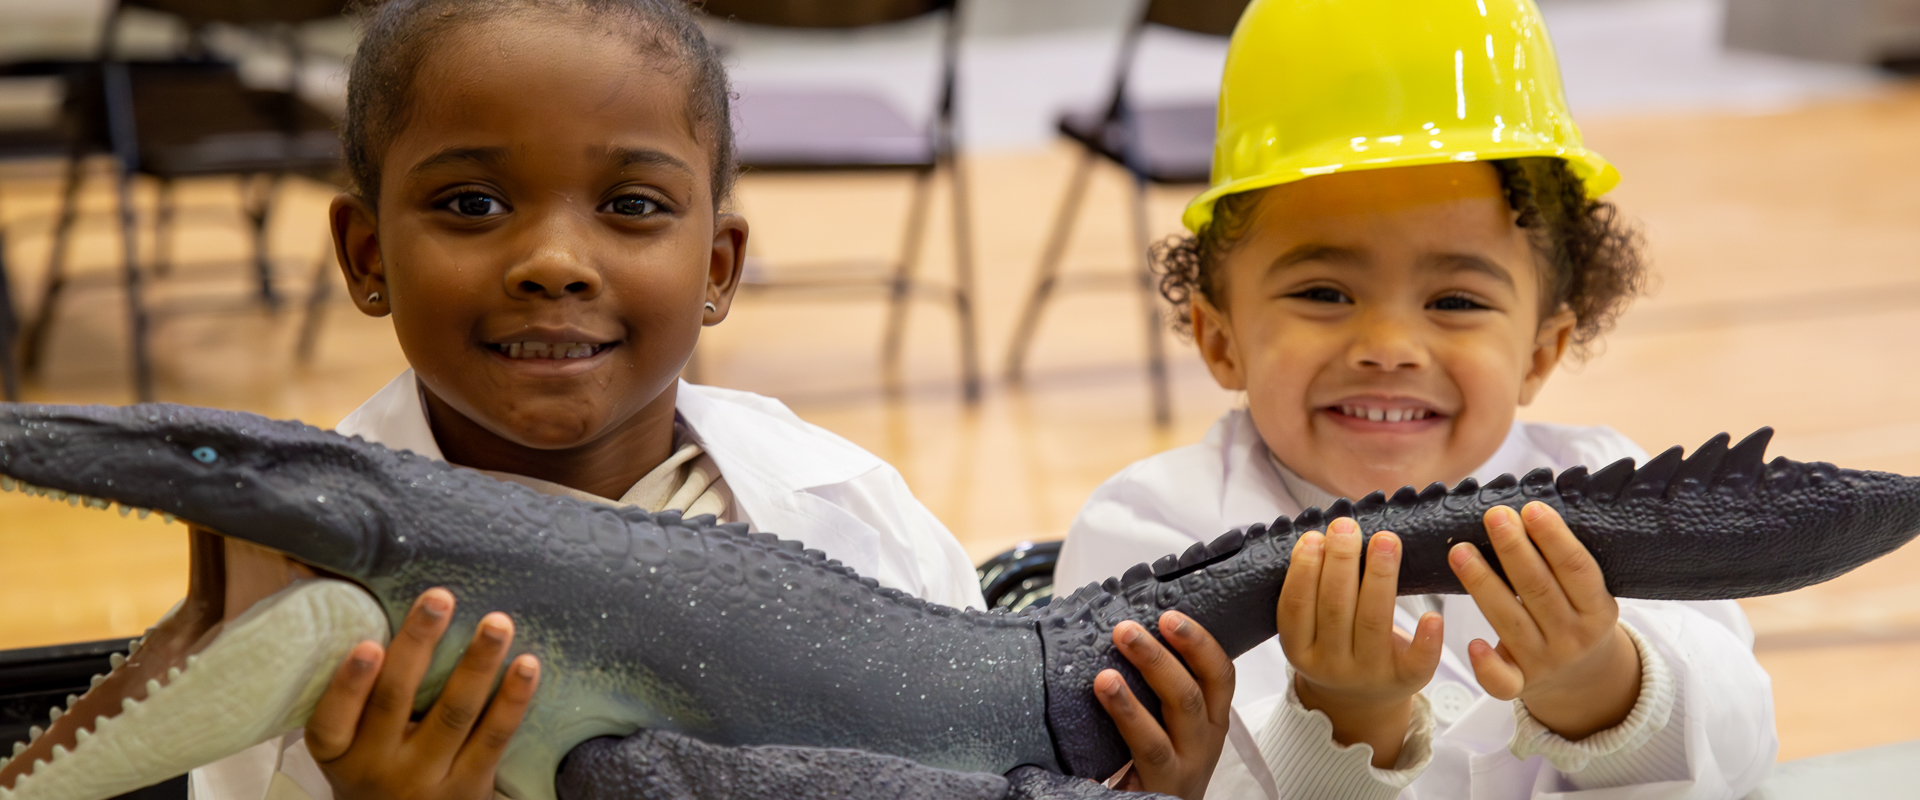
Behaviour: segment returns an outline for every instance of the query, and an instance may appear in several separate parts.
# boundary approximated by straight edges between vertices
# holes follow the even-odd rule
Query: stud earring
[[[367,296],[366,301],[369,304],[379,303],[383,296],[378,291],[372,292]]]
[[[717,306],[712,302],[705,302],[704,307],[705,311],[709,313],[713,313],[717,312]]]

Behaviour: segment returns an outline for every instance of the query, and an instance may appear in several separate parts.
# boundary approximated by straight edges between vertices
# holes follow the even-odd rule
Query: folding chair
[[[1064,114],[1056,125],[1061,134],[1083,147],[1038,265],[1035,280],[1010,345],[1005,372],[1010,383],[1023,380],[1026,360],[1046,305],[1056,291],[1102,288],[1131,284],[1141,296],[1147,339],[1147,368],[1154,422],[1163,426],[1171,423],[1171,405],[1156,279],[1150,267],[1147,204],[1149,187],[1205,184],[1209,178],[1214,132],[1215,109],[1213,102],[1154,105],[1136,103],[1128,97],[1128,81],[1145,27],[1152,24],[1212,36],[1228,36],[1249,0],[1149,0],[1140,18],[1124,33],[1110,97],[1103,109]],[[1095,162],[1102,158],[1124,169],[1132,179],[1131,211],[1135,250],[1139,261],[1131,280],[1116,281],[1114,275],[1061,276],[1059,271]]]
[[[883,97],[856,91],[832,90],[742,91],[734,109],[739,162],[749,172],[899,171],[913,174],[914,185],[899,258],[875,270],[871,264],[794,265],[781,269],[793,278],[750,275],[741,288],[752,291],[883,289],[890,304],[883,339],[883,366],[894,375],[901,357],[908,304],[917,294],[951,302],[958,321],[963,393],[969,403],[978,401],[981,390],[974,313],[971,230],[964,172],[959,166],[953,126],[959,31],[959,0],[707,0],[705,13],[744,24],[794,28],[858,28],[940,14],[943,20],[936,110],[928,126],[916,126]],[[956,270],[952,287],[937,287],[914,276],[923,238],[933,179],[942,170],[949,176],[954,212]]]
[[[323,179],[339,170],[340,152],[332,118],[298,97],[304,55],[291,26],[342,14],[349,0],[119,0],[105,18],[97,64],[72,80],[66,101],[74,137],[42,302],[24,335],[25,368],[35,372],[45,355],[47,335],[69,282],[64,259],[84,175],[81,160],[89,142],[104,142],[115,161],[123,285],[126,292],[134,391],[142,402],[153,398],[153,382],[148,340],[150,320],[161,310],[148,307],[144,294],[149,277],[163,277],[169,272],[174,181],[182,178],[228,175],[246,176],[244,211],[251,228],[256,301],[272,309],[279,303],[268,247],[267,227],[275,194],[286,175],[304,175]],[[255,89],[242,84],[236,64],[213,57],[206,48],[206,31],[216,23],[238,26],[283,43],[289,50],[293,85],[284,90]],[[179,16],[191,34],[180,57],[162,61],[129,61],[120,57],[117,46],[121,17],[126,8],[141,8]],[[159,181],[160,201],[155,220],[157,257],[149,267],[141,265],[137,247],[137,214],[132,195],[132,180],[141,174]],[[204,307],[167,310],[222,310]]]
[[[0,128],[0,161],[52,159],[78,152],[64,123],[57,117],[44,120],[19,120]],[[15,401],[19,398],[19,314],[6,270],[6,230],[0,226],[0,399]],[[63,87],[71,83],[74,76],[90,67],[89,62],[49,59],[33,59],[0,64],[0,83],[47,82]]]
[[[6,239],[4,230],[0,228],[0,400],[16,402],[20,399],[17,351],[18,318],[12,298],[6,266]]]

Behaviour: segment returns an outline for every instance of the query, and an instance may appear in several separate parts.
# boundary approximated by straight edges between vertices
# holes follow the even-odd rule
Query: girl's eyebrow
[[[1351,248],[1315,243],[1307,243],[1293,247],[1272,261],[1267,269],[1269,275],[1299,263],[1311,261],[1331,262],[1346,265],[1357,265],[1363,262],[1364,258],[1358,251]]]
[[[487,167],[494,167],[508,154],[505,147],[451,147],[439,151],[413,166],[408,172],[409,176],[417,175],[434,167],[455,164],[470,164]]]
[[[663,167],[683,173],[686,177],[693,178],[696,174],[691,165],[679,158],[663,151],[646,148],[624,148],[616,147],[607,149],[607,159],[619,168],[634,166],[654,166]]]
[[[1423,258],[1424,265],[1429,269],[1448,273],[1471,272],[1483,274],[1501,283],[1509,290],[1517,290],[1513,277],[1509,271],[1496,263],[1476,255],[1460,253],[1442,253]]]

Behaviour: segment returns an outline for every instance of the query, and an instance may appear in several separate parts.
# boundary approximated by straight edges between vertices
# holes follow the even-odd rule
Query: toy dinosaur
[[[432,701],[483,611],[506,610],[517,622],[516,650],[539,653],[547,667],[533,705],[498,769],[498,786],[516,800],[594,800],[638,786],[681,797],[763,792],[785,796],[1095,797],[1100,787],[1060,776],[1107,776],[1127,759],[1126,747],[1095,701],[1090,682],[1101,669],[1118,668],[1144,700],[1152,694],[1110,643],[1113,625],[1177,608],[1203,623],[1234,656],[1275,634],[1273,610],[1296,536],[1348,515],[1368,534],[1390,528],[1405,539],[1401,593],[1461,593],[1444,555],[1454,541],[1487,546],[1483,511],[1537,499],[1555,506],[1598,561],[1615,596],[1691,600],[1779,593],[1834,577],[1901,546],[1920,532],[1920,479],[1763,457],[1770,434],[1765,428],[1730,449],[1723,433],[1685,459],[1675,447],[1638,468],[1624,460],[1590,474],[1581,468],[1372,496],[1237,531],[1020,614],[985,613],[934,606],[861,577],[819,552],[744,527],[553,498],[458,467],[301,425],[239,413],[155,404],[119,408],[0,405],[0,489],[25,490],[77,505],[164,514],[286,554],[326,577],[298,582],[222,623],[223,550],[214,534],[195,534],[191,595],[86,694],[53,711],[49,725],[0,769],[0,800],[102,800],[214,760],[301,726],[334,669],[358,640],[385,637],[424,588],[447,585],[462,602],[417,701]],[[691,766],[664,776],[662,758]]]

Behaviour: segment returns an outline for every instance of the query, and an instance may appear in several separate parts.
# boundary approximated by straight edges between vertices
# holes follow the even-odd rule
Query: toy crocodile
[[[1110,641],[1120,620],[1150,623],[1166,608],[1191,614],[1234,656],[1275,635],[1274,608],[1295,538],[1348,515],[1367,533],[1392,529],[1404,539],[1401,593],[1462,593],[1445,557],[1455,541],[1487,546],[1484,510],[1539,499],[1557,508],[1599,563],[1615,596],[1695,601],[1782,592],[1833,578],[1901,546],[1920,532],[1920,479],[1763,457],[1771,431],[1763,429],[1730,449],[1723,433],[1685,459],[1675,447],[1636,470],[1629,459],[1590,473],[1582,468],[1376,495],[1241,530],[1016,615],[935,606],[879,585],[820,553],[738,524],[592,505],[538,493],[434,460],[297,424],[238,413],[158,404],[120,408],[0,405],[0,489],[29,491],[81,506],[175,516],[211,533],[195,533],[190,596],[87,693],[52,711],[50,725],[0,768],[0,800],[101,800],[178,774],[302,726],[333,671],[357,641],[385,638],[423,589],[446,585],[462,602],[417,698],[423,707],[436,695],[483,612],[505,610],[516,622],[515,651],[537,653],[546,665],[534,703],[500,764],[497,786],[515,800],[595,800],[625,796],[1094,797],[1105,789],[1063,776],[1105,777],[1128,760],[1125,745],[1094,699],[1091,680],[1104,668],[1118,668],[1143,700],[1152,695]],[[298,582],[236,615],[225,608],[221,535],[279,551],[327,577]]]

